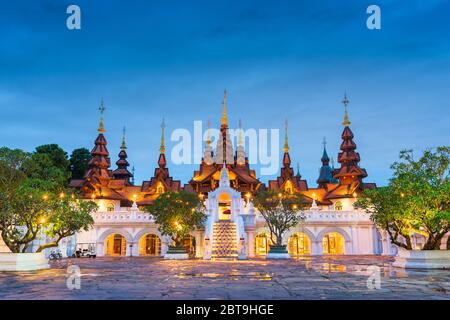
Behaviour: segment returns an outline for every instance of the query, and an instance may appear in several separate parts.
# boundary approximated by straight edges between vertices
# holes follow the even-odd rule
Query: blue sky
[[[282,128],[285,117],[290,123],[291,160],[300,163],[302,176],[313,186],[318,175],[323,137],[327,137],[329,154],[336,157],[339,148],[343,110],[341,102],[344,91],[348,92],[350,117],[362,163],[369,173],[367,180],[383,185],[390,176],[390,164],[396,160],[401,149],[412,148],[419,151],[438,145],[450,145],[449,115],[450,101],[450,3],[444,0],[378,1],[191,1],[30,1],[2,1],[0,13],[0,70],[1,145],[29,150],[40,144],[57,143],[68,151],[80,147],[91,148],[96,135],[99,101],[103,96],[107,110],[105,116],[106,135],[112,160],[116,162],[122,127],[127,126],[128,158],[136,168],[137,181],[150,178],[157,163],[161,118],[165,117],[168,131],[178,128],[192,128],[194,120],[206,120],[210,115],[213,126],[219,124],[223,89],[228,88],[229,125],[236,126],[240,117],[245,128]],[[382,30],[372,32],[366,28],[366,7],[377,3],[382,9]],[[69,31],[65,25],[68,4],[79,4],[82,15],[82,30]],[[169,165],[172,175],[186,183],[197,165]],[[168,150],[173,145],[167,136]]]

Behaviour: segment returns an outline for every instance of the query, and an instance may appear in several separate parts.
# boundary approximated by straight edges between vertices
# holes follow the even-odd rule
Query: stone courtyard
[[[128,258],[65,259],[51,263],[51,269],[31,272],[0,272],[0,299],[193,299],[260,299],[264,300],[287,299],[444,299],[450,300],[450,270],[438,270],[430,271],[422,270],[406,271],[391,267],[392,258],[369,256],[330,256],[300,258],[287,261],[248,260],[244,261],[206,261],[202,260],[170,261],[159,258],[135,257]],[[81,273],[80,289],[69,290],[67,286],[68,274],[67,268],[71,265],[79,266]],[[369,289],[367,283],[369,277],[377,266],[381,272],[379,289],[375,288]]]

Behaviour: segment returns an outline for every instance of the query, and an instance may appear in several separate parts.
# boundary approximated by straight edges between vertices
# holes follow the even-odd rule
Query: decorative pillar
[[[251,230],[247,231],[247,254],[249,258],[254,258],[255,256],[255,239],[254,230]]]

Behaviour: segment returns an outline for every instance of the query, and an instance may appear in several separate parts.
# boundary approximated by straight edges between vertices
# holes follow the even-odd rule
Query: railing
[[[144,212],[138,211],[128,211],[122,211],[100,212],[93,213],[93,218],[95,223],[105,222],[110,223],[133,222],[154,222],[153,217],[149,214]]]
[[[311,222],[348,222],[346,221],[352,222],[359,221],[366,222],[370,222],[370,215],[364,212],[360,211],[346,211],[324,210],[305,210],[304,213],[306,219],[305,220],[306,223]],[[257,214],[257,222],[265,222],[264,218],[259,214]]]
[[[323,210],[319,210],[315,211],[305,211],[306,222],[321,221],[370,221],[370,215],[364,212],[360,211],[345,211]]]

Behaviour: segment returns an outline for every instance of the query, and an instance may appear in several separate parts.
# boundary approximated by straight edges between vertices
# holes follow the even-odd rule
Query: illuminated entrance
[[[230,203],[231,205],[231,199],[230,195],[226,193],[222,193],[219,197],[218,212],[218,219],[221,220],[231,220],[231,208]]]
[[[139,255],[144,256],[159,256],[161,252],[161,243],[160,239],[157,235],[153,234],[147,234],[140,238],[139,243]]]
[[[289,236],[288,245],[288,253],[292,255],[307,255],[311,253],[311,249],[310,240],[308,236],[304,233],[295,233],[295,234],[290,237]]]
[[[110,256],[125,256],[126,254],[126,238],[119,234],[113,234],[109,236],[108,236],[105,241],[105,255]]]
[[[336,232],[333,232],[326,234],[323,239],[323,254],[344,254],[345,252],[345,240],[343,236],[340,233]]]
[[[255,254],[258,255],[266,255],[268,252],[272,243],[270,236],[265,233],[264,233],[257,235],[255,238]]]
[[[195,237],[191,236],[192,235],[188,235],[184,237],[184,248],[185,248],[187,253],[193,256],[195,256],[196,252],[196,246]]]

